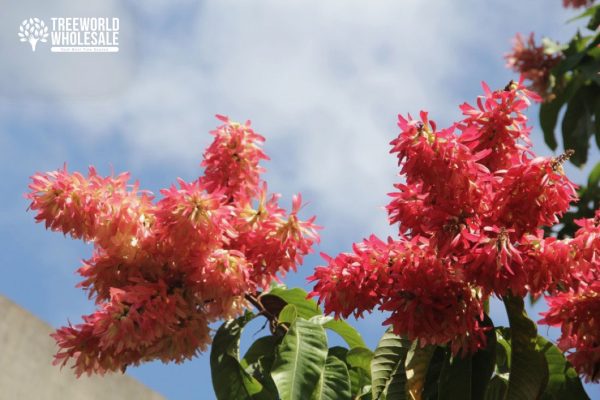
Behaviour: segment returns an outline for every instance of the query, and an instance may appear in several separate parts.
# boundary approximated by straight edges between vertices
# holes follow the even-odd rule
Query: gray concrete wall
[[[61,369],[51,365],[52,357],[56,350],[54,341],[49,335],[52,331],[51,327],[3,296],[0,296],[0,400],[90,400],[139,399],[158,400],[164,398],[127,375],[115,374],[102,377],[96,376],[91,377],[83,376],[77,379],[69,368]]]

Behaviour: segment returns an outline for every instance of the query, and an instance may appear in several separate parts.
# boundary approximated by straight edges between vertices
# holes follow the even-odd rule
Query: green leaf
[[[361,347],[355,347],[350,350],[347,354],[346,359],[347,364],[352,367],[361,369],[366,372],[370,380],[371,376],[371,364],[373,357],[373,352],[367,348]]]
[[[595,90],[589,85],[580,88],[573,96],[568,103],[567,108],[562,123],[563,144],[565,149],[575,149],[575,153],[569,160],[577,166],[584,165],[587,159],[590,137],[594,129],[592,117],[592,107],[594,100]]]
[[[399,393],[397,399],[401,399],[405,398],[405,387],[406,383],[405,366],[406,357],[411,345],[411,341],[394,334],[391,327],[384,333],[376,348],[371,362],[372,386],[371,390],[373,400],[384,399],[390,388],[393,393]]]
[[[563,52],[565,58],[558,65],[553,68],[552,73],[556,75],[561,75],[567,72],[572,71],[577,67],[586,54],[587,46],[590,40],[590,36],[583,36],[578,32],[571,40],[567,48]]]
[[[543,337],[537,336],[537,345],[539,349],[544,355],[548,365],[549,375],[548,384],[541,398],[543,400],[559,400],[563,399],[578,400],[590,400],[586,393],[576,371],[566,359],[561,351],[554,345]]]
[[[597,6],[594,6],[589,9],[591,17],[587,25],[587,28],[594,31],[597,29],[600,24],[600,5],[595,5]]]
[[[308,320],[311,322],[319,325],[324,326],[329,322],[330,322],[335,318],[331,316],[317,315],[312,317]]]
[[[557,149],[557,144],[554,132],[560,110],[564,103],[558,97],[551,101],[542,103],[540,107],[539,117],[540,119],[540,124],[543,131],[545,143],[553,150]]]
[[[406,390],[411,399],[417,400],[421,400],[430,364],[433,355],[436,348],[436,346],[429,346],[421,347],[416,340],[412,345],[406,357],[405,365],[406,377]]]
[[[351,385],[351,394],[353,398],[356,398],[357,396],[366,397],[367,393],[370,398],[371,386],[371,380],[368,375],[363,369],[354,367],[349,367],[349,373]]]
[[[268,301],[272,296],[284,301],[284,304],[280,307],[283,308],[287,304],[291,304],[295,306],[297,311],[297,316],[307,320],[316,315],[323,314],[315,301],[311,299],[307,299],[307,293],[303,290],[299,288],[287,289],[278,287],[271,290],[271,291],[260,296],[261,301]],[[277,316],[281,310],[278,310],[276,314]]]
[[[452,357],[450,352],[448,351],[440,374],[439,381],[438,400],[451,400],[459,398],[463,400],[471,400],[472,396],[471,391],[471,382],[473,365],[471,357]]]
[[[487,400],[503,400],[506,398],[506,394],[508,389],[508,381],[500,376],[496,374],[491,380],[487,387],[484,399]]]
[[[494,371],[495,362],[496,340],[496,334],[492,322],[486,314],[482,325],[490,328],[486,334],[486,347],[481,349],[473,355],[464,358],[459,355],[453,357],[450,352],[446,350],[442,368],[438,379],[437,398],[443,400],[464,399],[464,400],[484,398],[488,384]]]
[[[289,400],[306,399],[307,395],[313,391],[319,381],[322,371],[325,366],[328,351],[326,334],[323,327],[300,318],[298,318],[291,325],[289,330],[278,347],[275,360],[271,371],[271,375],[278,389],[280,400]]]
[[[482,325],[490,328],[486,333],[486,347],[482,348],[472,356],[472,368],[471,389],[472,399],[481,399],[485,395],[487,386],[495,370],[496,358],[496,333],[491,319],[485,313],[483,323]]]
[[[287,304],[281,311],[279,314],[278,318],[278,322],[281,323],[286,323],[290,324],[294,322],[297,318],[298,314],[297,310],[295,306],[291,304]]]
[[[596,29],[600,23],[600,5],[596,5],[587,9],[581,14],[567,21],[567,22],[571,22],[588,17],[592,17],[591,18],[586,27],[591,30],[596,30]]]
[[[275,351],[279,342],[280,338],[276,336],[271,335],[262,337],[253,342],[240,362],[240,364],[245,371],[259,381],[263,386],[265,393],[276,394],[277,389],[270,375],[271,369],[275,356]],[[268,397],[271,399],[274,395]]]
[[[582,80],[580,77],[576,77],[569,80],[565,87],[554,91],[555,96],[553,100],[544,102],[541,104],[539,113],[540,125],[543,131],[545,143],[553,150],[556,150],[557,146],[555,135],[555,129],[560,111],[566,102],[568,102],[573,95],[579,88],[582,84]]]
[[[288,289],[277,287],[261,296],[261,301],[269,303],[275,303],[274,298],[279,302],[283,301],[279,310],[274,310],[276,315],[280,313],[287,303],[296,306],[297,316],[308,320],[312,317],[323,314],[317,303],[311,299],[307,299],[307,293],[303,290],[298,288]],[[357,347],[367,347],[359,332],[345,321],[333,319],[323,325],[324,327],[340,335],[344,341],[348,344],[350,348]]]
[[[509,384],[507,394],[507,400],[524,400],[537,399],[544,390],[548,381],[548,367],[543,353],[536,348],[537,334],[537,327],[528,317],[525,311],[523,298],[508,295],[503,297],[510,324],[511,356],[511,364]]]
[[[350,348],[361,347],[367,347],[359,332],[349,324],[345,321],[340,319],[335,319],[326,323],[324,327],[336,333],[347,343]]]
[[[430,361],[428,370],[426,376],[425,380],[425,384],[422,395],[423,399],[431,400],[438,398],[438,384],[441,372],[446,356],[446,349],[440,346],[436,346]]]
[[[335,356],[328,356],[326,360],[325,366],[322,371],[318,384],[311,398],[313,400],[351,400],[350,381],[348,371],[346,364]]]
[[[267,395],[261,383],[244,370],[239,361],[239,343],[241,334],[244,327],[255,316],[251,313],[247,312],[244,316],[228,321],[221,325],[214,337],[210,355],[211,373],[214,391],[219,400],[250,399],[273,397]]]
[[[343,347],[339,346],[335,346],[328,349],[328,356],[334,356],[343,361],[346,363],[346,358],[349,350]]]
[[[591,188],[595,188],[596,190],[599,188],[600,178],[600,162],[595,165],[595,166],[590,173],[589,177],[588,178],[588,187]]]
[[[466,400],[475,399],[482,399],[485,395],[487,386],[494,371],[495,362],[496,340],[496,334],[492,322],[486,314],[482,325],[490,328],[486,334],[486,347],[481,349],[471,356],[463,357],[459,355],[453,357],[450,351],[446,350],[442,368],[438,379],[437,398],[441,400],[445,400],[462,399]]]
[[[510,371],[511,347],[509,341],[510,335],[510,331],[506,328],[497,328],[496,331],[497,336],[496,337],[496,362],[497,372],[503,374],[508,374]]]
[[[249,366],[258,362],[260,358],[267,357],[274,357],[276,347],[278,344],[278,337],[271,335],[265,336],[258,339],[253,342],[246,352],[240,363],[244,368]]]

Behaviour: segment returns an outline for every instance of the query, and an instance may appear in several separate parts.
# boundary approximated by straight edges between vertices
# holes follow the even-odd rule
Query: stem
[[[278,323],[278,317],[265,308],[261,301],[259,297],[260,293],[258,292],[254,294],[246,293],[244,297],[249,302],[258,310],[260,315],[261,314],[269,320],[270,324],[271,332],[275,334],[277,327],[282,327],[286,333],[288,330],[288,326]]]

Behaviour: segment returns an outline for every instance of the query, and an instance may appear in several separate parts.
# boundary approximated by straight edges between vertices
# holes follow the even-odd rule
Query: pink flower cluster
[[[557,65],[562,59],[562,53],[548,53],[543,45],[536,45],[533,32],[526,40],[519,34],[516,35],[512,52],[506,55],[507,66],[516,72],[522,74],[525,78],[531,82],[530,88],[546,99],[549,85],[551,69]]]
[[[326,312],[345,317],[351,314],[359,316],[376,308],[392,312],[385,324],[393,325],[394,331],[422,344],[449,344],[454,354],[473,352],[485,344],[484,301],[492,295],[496,296],[553,293],[560,287],[570,286],[574,279],[572,258],[573,248],[569,242],[544,237],[541,227],[554,225],[576,197],[575,187],[564,174],[561,166],[571,153],[554,158],[535,157],[530,148],[527,120],[523,113],[533,100],[540,101],[539,96],[523,87],[522,82],[512,82],[502,90],[491,91],[484,82],[484,95],[479,97],[475,106],[464,104],[460,107],[464,118],[447,129],[438,129],[426,112],[421,112],[419,119],[399,117],[400,135],[390,143],[397,157],[403,182],[396,184],[387,208],[390,223],[399,226],[399,239],[382,241],[373,236],[353,247],[353,253],[343,253],[334,258],[325,255],[326,266],[317,267],[311,280],[316,282],[312,295],[324,304]]]
[[[544,318],[539,322],[555,326],[561,326],[561,335],[558,345],[562,350],[569,353],[567,357],[579,372],[585,375],[587,381],[600,381],[600,210],[597,210],[595,218],[576,221],[580,227],[573,239],[568,241],[568,245],[571,250],[568,264],[572,268],[575,281],[569,286],[568,290],[548,297],[549,310],[543,314]]]
[[[296,268],[318,239],[314,217],[306,221],[297,217],[302,205],[301,196],[295,196],[289,213],[278,205],[279,195],[268,194],[266,183],[261,178],[262,168],[258,162],[267,159],[260,146],[265,139],[252,130],[249,123],[239,124],[219,115],[224,124],[212,132],[214,140],[203,156],[204,176],[190,183],[179,180],[179,185],[161,191],[162,199],[153,203],[153,196],[128,183],[129,174],[101,178],[92,167],[87,176],[63,170],[33,175],[28,196],[38,222],[44,222],[47,228],[94,243],[94,255],[77,270],[83,278],[81,285],[96,302],[98,309],[94,314],[83,317],[83,324],[65,326],[52,334],[60,347],[54,362],[64,365],[72,359],[76,375],[122,370],[128,365],[155,359],[180,362],[204,350],[211,340],[209,324],[220,319],[236,316],[247,306],[245,296],[267,287],[279,275]]]

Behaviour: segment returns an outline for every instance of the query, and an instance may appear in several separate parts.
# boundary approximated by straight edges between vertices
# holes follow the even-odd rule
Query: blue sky
[[[388,155],[388,142],[397,134],[396,115],[426,109],[441,126],[459,118],[458,104],[480,95],[480,80],[485,80],[493,87],[502,87],[515,76],[504,68],[503,55],[510,47],[513,34],[531,32],[567,41],[577,26],[564,22],[575,13],[561,9],[561,0],[544,0],[483,2],[476,0],[423,2],[418,0],[388,1],[257,1],[253,2],[180,0],[55,2],[2,0],[0,48],[5,55],[0,62],[0,164],[4,183],[0,188],[0,263],[4,269],[0,292],[56,327],[94,310],[84,293],[74,287],[79,279],[74,273],[80,259],[89,257],[91,247],[36,226],[23,196],[31,174],[68,164],[71,170],[84,170],[93,163],[103,173],[130,171],[143,187],[156,193],[180,177],[191,181],[200,174],[199,161],[218,112],[239,120],[252,119],[255,129],[267,137],[266,150],[273,160],[265,164],[271,190],[283,193],[283,204],[290,204],[292,194],[300,191],[309,203],[304,215],[317,215],[319,224],[325,226],[319,251],[335,254],[373,232],[383,237],[394,232],[387,226],[384,206],[397,174],[394,158]],[[116,54],[53,54],[41,43],[34,54],[16,35],[21,20],[32,15],[45,19],[55,16],[112,16],[121,18],[121,51]],[[128,372],[170,399],[213,398],[207,354],[182,365],[149,364]],[[376,314],[355,323],[371,347],[383,332],[383,315]],[[298,272],[284,280],[289,286],[305,286],[305,278],[321,260],[311,255]],[[529,114],[536,128],[533,137],[536,151],[551,154],[543,143],[537,123],[537,111],[534,107]],[[586,176],[589,167],[583,170],[568,169],[575,182]],[[507,320],[497,306],[493,316],[498,325]],[[259,324],[248,329],[248,339],[260,328]],[[600,396],[597,386],[589,393]],[[595,149],[590,160],[599,159]]]

